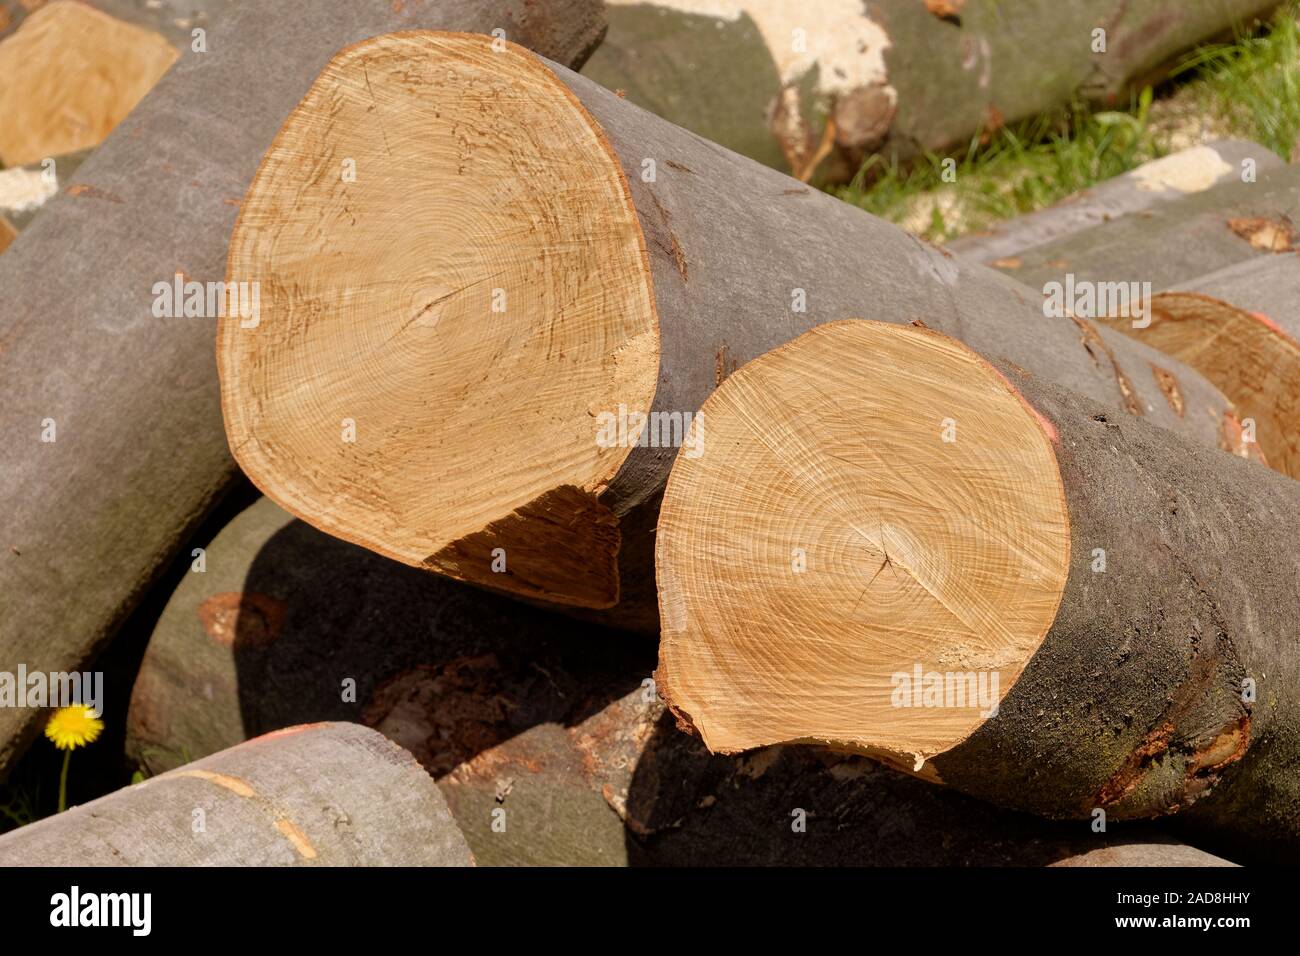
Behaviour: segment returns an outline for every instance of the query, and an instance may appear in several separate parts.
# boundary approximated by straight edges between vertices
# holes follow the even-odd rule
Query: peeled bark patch
[[[897,708],[891,701],[895,675],[954,670],[980,672],[993,693],[988,710],[1014,682],[1049,628],[1064,590],[1070,551],[1068,516],[1048,432],[1003,378],[976,355],[953,340],[914,328],[859,322],[824,325],[738,371],[701,409],[711,428],[704,455],[693,461],[680,457],[665,494],[658,533],[657,559],[664,627],[659,678],[675,709],[687,715],[712,749],[726,752],[793,740],[813,740],[886,754],[909,768],[963,740],[983,719],[978,708]],[[771,667],[773,651],[803,628],[810,637],[798,653]]]
[[[670,706],[715,749],[734,751],[776,742],[820,742],[853,749],[1001,805],[1059,818],[1133,818],[1175,814],[1208,836],[1283,860],[1300,852],[1300,659],[1292,632],[1300,610],[1300,562],[1294,554],[1300,511],[1294,480],[1175,436],[1000,363],[1010,386],[965,349],[925,331],[886,330],[840,322],[816,329],[730,375],[703,409],[711,439],[698,458],[679,456],[665,492],[656,547],[663,624],[659,686]]]
[[[254,328],[236,318],[223,320],[218,333],[223,405],[231,446],[244,469],[272,498],[319,527],[412,565],[430,565],[461,579],[588,607],[616,601],[618,587],[599,583],[571,597],[548,584],[546,531],[612,566],[618,537],[596,533],[602,522],[525,520],[535,537],[520,543],[512,574],[490,572],[492,541],[473,537],[518,511],[535,519],[558,488],[587,499],[605,488],[630,449],[598,442],[598,411],[617,407],[646,411],[653,397],[658,366],[657,327],[645,247],[624,174],[599,128],[549,69],[519,48],[468,35],[408,33],[385,36],[350,47],[332,61],[278,135],[246,196],[231,244],[228,281],[260,283],[262,316]]]

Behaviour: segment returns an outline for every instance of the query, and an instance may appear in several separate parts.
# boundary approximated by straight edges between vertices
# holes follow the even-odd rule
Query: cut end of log
[[[1189,365],[1218,387],[1235,407],[1238,422],[1253,421],[1253,435],[1243,433],[1241,424],[1236,428],[1242,440],[1228,449],[1244,457],[1260,459],[1281,473],[1300,480],[1300,344],[1269,317],[1243,309],[1212,296],[1190,292],[1162,292],[1151,297],[1148,326],[1136,328],[1128,318],[1111,320],[1118,330]]]
[[[279,504],[321,529],[399,560],[493,588],[581,607],[607,607],[617,601],[618,522],[598,500],[634,444],[602,441],[602,417],[624,410],[649,411],[658,375],[658,329],[646,249],[629,188],[616,156],[593,119],[539,57],[492,37],[414,31],[378,37],[347,48],[335,57],[282,128],[247,193],[231,243],[228,284],[257,283],[260,315],[228,315],[219,323],[218,352],[227,434],[237,459],[254,482]],[[567,554],[577,572],[559,573]],[[584,503],[577,511],[558,506],[573,499]]]
[[[954,747],[991,715],[1041,643],[1055,617],[1067,580],[1070,546],[1067,506],[1053,446],[1055,432],[1006,379],[965,346],[930,330],[865,321],[824,324],[738,370],[703,405],[710,436],[701,456],[678,458],[667,486],[658,530],[657,571],[663,632],[658,680],[661,694],[714,751],[732,752],[774,743],[813,742],[859,751],[924,776],[929,758]]]
[[[85,3],[61,0],[34,11],[14,34],[0,43],[0,117],[0,163],[18,167],[100,144],[180,57],[178,51],[161,35],[115,18]]]

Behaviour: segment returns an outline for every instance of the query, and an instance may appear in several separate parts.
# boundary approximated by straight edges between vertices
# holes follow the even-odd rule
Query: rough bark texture
[[[1000,265],[1001,269],[1037,291],[1050,281],[1061,281],[1068,272],[1078,280],[1098,282],[1150,282],[1153,291],[1157,292],[1248,259],[1275,254],[1270,244],[1287,245],[1296,239],[1290,217],[1300,205],[1300,166],[1261,167],[1256,182],[1230,181],[1195,195],[1160,205],[1026,250]]]
[[[1010,369],[1006,373],[1059,434],[1056,450],[1070,513],[1071,571],[1054,625],[997,713],[959,746],[932,760],[934,770],[949,785],[1008,806],[1056,817],[1086,817],[1098,808],[1117,818],[1173,813],[1213,844],[1248,846],[1255,857],[1300,860],[1300,666],[1294,636],[1300,590],[1300,562],[1293,545],[1300,517],[1300,498],[1291,479],[1206,449]],[[1093,573],[1094,548],[1106,550],[1106,571]]]
[[[467,866],[475,862],[440,793],[411,755],[373,731],[352,723],[303,725],[255,739],[0,837],[0,864],[7,866],[380,866]]]
[[[1128,409],[1212,447],[1219,447],[1227,405],[1221,394],[1190,369],[1116,333],[1067,318],[1045,318],[1037,296],[993,270],[957,259],[866,213],[661,120],[570,71],[551,65],[560,79],[578,98],[606,134],[626,173],[649,254],[660,332],[660,372],[653,410],[669,415],[694,412],[729,371],[821,322],[856,317],[903,323],[917,321],[958,338],[988,357],[1004,359],[1097,400]],[[677,449],[634,446],[600,502],[619,518],[622,532],[620,604],[603,616],[621,626],[652,631],[658,626],[652,579],[653,530],[657,504]],[[1177,407],[1161,388],[1154,365],[1177,380],[1183,400]],[[642,180],[644,159],[655,160],[655,181]],[[510,528],[502,528],[496,542],[511,551]],[[793,309],[799,295],[806,296],[806,312]]]
[[[969,234],[946,244],[948,249],[964,257],[991,265],[1045,243],[1058,241],[1087,229],[1207,190],[1222,183],[1241,181],[1244,161],[1253,160],[1256,170],[1271,170],[1283,166],[1283,161],[1262,145],[1238,140],[1226,140],[1192,147],[1148,163],[1071,196],[1053,206],[1008,220],[976,233]]]
[[[1045,865],[1222,865],[1222,860],[1178,843],[1150,828],[1114,823],[1106,834],[1093,834],[1090,823],[1053,823],[1011,812],[915,780],[860,757],[801,747],[774,748],[738,757],[710,755],[696,738],[680,733],[644,681],[654,664],[653,648],[614,633],[577,628],[571,623],[406,567],[311,529],[263,498],[234,519],[207,548],[208,571],[190,575],[172,597],[153,634],[134,693],[128,727],[128,751],[155,772],[178,766],[182,751],[201,756],[284,725],[313,720],[362,720],[411,750],[437,780],[480,865],[794,865]],[[339,682],[349,674],[358,680],[356,704],[341,700]],[[793,830],[795,809],[807,810],[806,832]]]
[[[688,129],[767,164],[796,171],[818,157],[823,141],[836,148],[822,170],[829,179],[847,179],[872,152],[905,159],[963,144],[975,134],[1066,104],[1075,93],[1110,104],[1121,100],[1128,87],[1153,81],[1180,51],[1276,7],[1276,0],[1077,0],[1022,0],[1010,6],[997,0],[967,0],[953,16],[939,17],[919,0],[826,0],[807,8],[777,0],[739,0],[719,3],[696,0],[611,1],[609,39],[588,65],[587,74],[606,87],[625,89],[631,100]],[[1094,29],[1106,30],[1105,52],[1094,51]],[[802,30],[808,53],[794,52],[795,30]],[[825,140],[827,115],[835,123]]]
[[[6,383],[0,435],[8,459],[0,481],[0,594],[0,661],[37,670],[74,669],[91,658],[235,474],[222,427],[212,341],[212,319],[153,317],[153,286],[179,272],[201,282],[223,279],[227,241],[241,197],[275,131],[331,55],[348,43],[386,31],[421,28],[485,32],[501,27],[511,38],[577,65],[601,37],[604,17],[596,0],[464,0],[442,3],[340,2],[313,4],[310,30],[303,30],[301,7],[286,3],[247,4],[208,34],[208,53],[187,53],[77,173],[77,181],[57,196],[0,260],[0,378]],[[0,777],[31,737],[37,711],[0,710]],[[45,418],[57,423],[56,442],[41,441]]]

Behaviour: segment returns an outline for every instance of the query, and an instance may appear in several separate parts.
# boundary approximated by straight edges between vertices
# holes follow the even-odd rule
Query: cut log
[[[1049,823],[922,783],[860,757],[792,746],[739,757],[711,756],[697,738],[679,733],[646,681],[654,662],[652,645],[574,623],[404,566],[316,531],[262,498],[229,523],[206,548],[206,572],[187,575],[158,620],[141,666],[128,721],[128,751],[156,772],[284,725],[317,720],[364,720],[413,753],[437,780],[480,865],[833,865],[1036,865],[1112,852],[1118,861],[1223,865],[1150,829],[1115,823],[1098,835],[1089,823]],[[343,700],[338,688],[349,675],[358,681],[353,702]],[[806,832],[793,831],[791,811],[808,811]]]
[[[1063,282],[1068,273],[1078,282],[1150,282],[1152,291],[1162,291],[1248,259],[1272,255],[1294,247],[1300,236],[1291,217],[1300,206],[1300,166],[1260,166],[1256,182],[1231,181],[1173,202],[1165,203],[1029,249],[996,263],[997,267],[1037,290],[1052,281]]]
[[[949,5],[950,17],[920,0],[821,0],[811,7],[783,0],[609,0],[610,36],[583,71],[608,89],[625,89],[630,100],[679,125],[759,161],[807,178],[830,146],[835,149],[822,171],[828,179],[846,181],[873,152],[901,161],[966,144],[973,136],[1068,103],[1075,94],[1111,104],[1124,97],[1129,87],[1160,79],[1164,67],[1184,49],[1272,10],[1277,0],[1131,0],[1119,6],[1111,0],[1018,0],[1013,10],[999,0],[969,0]]]
[[[0,865],[77,867],[118,866],[473,866],[473,858],[438,789],[411,755],[373,731],[351,723],[296,726],[252,740],[0,837]]]
[[[664,698],[713,751],[735,752],[776,743],[817,742],[861,752],[992,802],[1054,818],[1178,816],[1203,834],[1294,862],[1300,858],[1300,662],[1292,628],[1300,613],[1300,495],[1292,480],[1111,411],[1003,364],[998,371],[948,336],[879,323],[841,322],[820,327],[738,371],[703,406],[709,432],[703,456],[679,456],[664,496],[656,544],[663,632],[658,684]]]
[[[1160,204],[1177,200],[1224,183],[1241,181],[1247,169],[1269,170],[1283,166],[1283,161],[1264,146],[1242,140],[1227,140],[1194,146],[1142,165],[1129,172],[1097,184],[1050,207],[1029,213],[946,243],[948,250],[967,258],[988,264],[1013,257],[1038,245],[1059,240],[1098,225],[1141,212]]]
[[[18,166],[99,145],[180,57],[178,51],[161,35],[119,20],[75,0],[56,0],[28,16],[16,32],[0,44],[0,164]]]
[[[1113,327],[1199,370],[1234,403],[1244,425],[1251,429],[1270,466],[1300,480],[1300,262],[1295,255],[1272,255],[1252,259],[1151,297],[1150,326],[1137,328],[1128,320],[1114,320]]]
[[[497,30],[555,56],[580,62],[602,33],[601,7],[596,0],[463,0],[433,4],[365,4],[331,0],[313,4],[310,30],[304,30],[300,8],[280,3],[244,4],[208,33],[208,53],[188,53],[78,171],[76,181],[52,200],[0,260],[0,380],[6,384],[0,424],[5,460],[0,479],[0,667],[26,663],[30,671],[77,670],[105,642],[237,473],[222,430],[210,315],[157,317],[159,289],[179,273],[198,283],[220,282],[239,198],[280,123],[339,46],[389,30],[425,27],[486,31]],[[37,711],[2,708],[0,712],[0,778],[35,730]]]
[[[1230,408],[1215,388],[1174,360],[1082,321],[1045,318],[1037,297],[989,269],[959,261],[858,210],[659,120],[581,77],[512,46],[501,53],[481,38],[428,33],[375,38],[337,56],[281,130],[249,190],[232,241],[227,282],[258,284],[262,311],[257,324],[231,315],[218,324],[218,355],[227,432],[243,469],[268,496],[317,527],[409,564],[528,598],[608,612],[607,619],[638,629],[656,628],[650,564],[655,508],[674,453],[701,402],[731,369],[820,322],[863,314],[902,323],[918,320],[1054,381],[1217,447]],[[1153,364],[1179,383],[1177,403],[1161,388]],[[355,158],[356,182],[338,182],[332,172]]]

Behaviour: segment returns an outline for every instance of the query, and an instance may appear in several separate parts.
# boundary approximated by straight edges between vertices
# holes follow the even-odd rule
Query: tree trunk
[[[410,754],[373,731],[354,724],[334,723],[293,727],[249,741],[0,837],[0,865],[90,867],[100,866],[468,866],[475,862],[437,787]]]
[[[1297,233],[1290,217],[1300,205],[1300,166],[1267,166],[1260,164],[1255,182],[1231,181],[1176,201],[1155,205],[1145,210],[1031,248],[998,263],[998,268],[1036,290],[1071,273],[1076,281],[1150,283],[1152,291],[1162,291],[1248,259],[1267,256],[1294,243]]]
[[[229,231],[242,193],[279,124],[330,56],[345,44],[389,30],[425,27],[478,31],[500,30],[555,56],[580,62],[602,33],[601,7],[595,0],[469,0],[431,4],[361,4],[339,1],[312,5],[310,31],[302,28],[303,11],[291,3],[246,4],[208,35],[208,53],[187,53],[79,171],[77,181],[52,201],[0,260],[0,379],[6,384],[0,429],[7,465],[0,474],[0,595],[0,661],[39,670],[71,670],[85,663],[114,630],[236,473],[222,429],[209,319],[193,316],[155,317],[159,284],[169,285],[178,272],[199,283],[222,279]],[[0,777],[31,736],[39,711],[0,708]]]
[[[1225,140],[1188,148],[1144,164],[1128,173],[1103,181],[1048,208],[1022,215],[947,243],[946,248],[968,259],[994,265],[1045,243],[1055,242],[1100,225],[1230,182],[1241,182],[1244,171],[1252,166],[1257,171],[1279,168],[1285,163],[1262,145],[1238,140]]]
[[[822,171],[828,180],[847,181],[873,153],[902,161],[964,145],[977,134],[1065,105],[1077,94],[1106,103],[1127,102],[1127,89],[1161,78],[1165,66],[1184,49],[1274,9],[1277,0],[1093,0],[1020,0],[1011,8],[999,0],[967,0],[946,5],[957,13],[944,17],[919,0],[820,0],[813,8],[780,0],[609,0],[610,35],[584,71],[609,89],[625,89],[630,100],[681,126],[761,162],[807,178],[831,149]],[[1099,48],[1097,29],[1104,30],[1104,51]]]
[[[1293,862],[1300,858],[1300,663],[1292,632],[1300,613],[1300,565],[1293,546],[1300,524],[1300,499],[1293,480],[1182,439],[1003,364],[999,373],[957,341],[924,330],[846,321],[821,327],[737,372],[702,408],[710,431],[704,456],[679,456],[664,496],[656,556],[664,633],[657,681],[664,698],[713,751],[732,752],[782,742],[820,742],[858,751],[992,802],[1054,818],[1149,817],[1173,813],[1208,838]]]
[[[657,498],[693,413],[730,370],[820,322],[862,316],[902,323],[918,320],[1075,390],[1217,447],[1231,409],[1215,388],[1177,362],[1082,320],[1045,317],[1036,296],[988,269],[956,260],[880,220],[674,127],[572,73],[514,48],[498,53],[478,39],[430,34],[377,38],[336,58],[281,131],[251,186],[232,240],[228,279],[262,289],[260,320],[228,316],[219,324],[218,351],[227,433],[243,469],[266,494],[315,526],[404,562],[524,597],[579,608],[607,610],[606,619],[646,631],[656,628],[650,566]],[[335,183],[332,170],[355,159],[356,182]]]
[[[1222,864],[1153,830],[1116,824],[1100,835],[1087,823],[1048,823],[909,778],[860,757],[792,746],[739,757],[711,756],[696,737],[679,733],[645,681],[654,663],[652,647],[615,633],[575,630],[572,622],[411,569],[307,527],[263,498],[236,517],[206,548],[207,571],[187,576],[161,615],[141,667],[128,720],[128,750],[156,772],[284,725],[321,720],[363,720],[413,752],[437,780],[480,865],[790,865],[1035,865],[1112,853],[1118,862]],[[355,702],[343,701],[338,688],[349,674],[357,680]],[[792,830],[796,807],[808,812],[806,832]]]
[[[1179,289],[1159,293],[1151,298],[1151,325],[1137,329],[1128,321],[1114,321],[1115,328],[1195,368],[1218,387],[1235,404],[1243,424],[1252,432],[1271,467],[1300,480],[1300,270],[1292,254],[1261,256],[1181,285]]]

